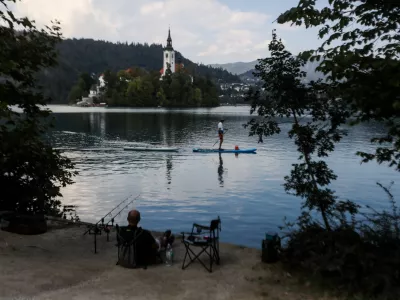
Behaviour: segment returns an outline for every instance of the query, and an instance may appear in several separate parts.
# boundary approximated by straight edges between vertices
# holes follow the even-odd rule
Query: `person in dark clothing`
[[[140,221],[140,212],[136,210],[131,210],[128,214],[127,220],[129,224],[127,229],[133,234],[136,231],[138,237],[137,240],[137,259],[140,264],[150,265],[151,264],[159,263],[159,256],[158,252],[159,246],[155,239],[149,231],[137,226]]]
[[[262,133],[261,135],[260,133],[259,138],[258,144],[259,143],[263,143]]]

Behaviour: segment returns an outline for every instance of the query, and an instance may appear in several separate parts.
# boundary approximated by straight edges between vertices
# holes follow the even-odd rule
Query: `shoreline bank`
[[[318,296],[313,296],[305,289],[283,271],[279,264],[272,265],[261,263],[261,250],[223,243],[220,244],[221,264],[215,267],[212,273],[207,272],[197,261],[182,271],[181,266],[185,252],[182,244],[178,237],[173,246],[175,258],[172,268],[162,265],[150,266],[146,269],[127,269],[116,266],[117,250],[115,246],[115,232],[111,231],[109,243],[104,234],[97,236],[98,254],[93,254],[93,235],[82,236],[87,226],[57,224],[49,225],[49,231],[43,235],[23,236],[0,230],[0,281],[3,287],[0,291],[0,299],[18,298],[23,299],[171,299],[316,299],[324,299]]]

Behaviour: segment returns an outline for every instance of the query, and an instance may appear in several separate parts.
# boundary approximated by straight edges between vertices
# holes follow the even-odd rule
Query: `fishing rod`
[[[111,213],[126,201],[132,197],[132,194],[130,195],[122,201],[110,211],[103,217],[91,227],[96,227],[100,222],[104,223],[104,219],[109,216],[112,216]],[[82,235],[85,235],[89,232],[91,228],[90,228]],[[135,198],[136,199],[138,196]]]
[[[115,217],[119,216],[124,209],[125,209],[132,203],[141,195],[139,194],[138,196],[133,199],[122,208],[119,212],[115,214],[113,218],[109,220],[105,225],[104,223],[104,226],[108,226],[111,221],[112,227],[114,222]]]
[[[111,221],[111,226],[113,226],[115,217],[116,217],[121,214],[121,212],[140,196],[140,193],[139,195],[130,201],[125,205],[124,205],[122,209],[115,214],[114,215],[108,222],[104,224],[104,218],[108,216],[113,211],[128,199],[131,197],[129,197],[122,202],[114,208],[114,209],[98,222],[94,225],[89,228],[85,233],[85,234],[89,232],[89,234],[94,234],[94,252],[96,255],[97,251],[97,235],[101,235],[102,231],[106,232],[107,236],[107,241],[108,243],[109,239],[110,230],[109,225]],[[93,229],[93,233],[92,233],[92,229]]]

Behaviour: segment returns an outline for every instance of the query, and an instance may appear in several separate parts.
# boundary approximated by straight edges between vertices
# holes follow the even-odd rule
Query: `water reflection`
[[[96,221],[129,193],[141,194],[141,200],[136,204],[146,217],[144,226],[157,230],[164,230],[166,225],[176,232],[184,230],[194,221],[207,222],[218,213],[230,230],[225,231],[222,238],[226,241],[258,247],[265,231],[274,230],[281,224],[284,216],[292,220],[298,216],[301,200],[285,193],[282,184],[298,157],[295,145],[286,137],[291,124],[282,124],[282,133],[265,139],[265,143],[257,143],[257,136],[249,137],[248,131],[241,125],[249,120],[248,109],[241,113],[229,112],[234,108],[220,108],[209,112],[205,110],[165,112],[156,110],[136,111],[111,110],[107,112],[82,109],[86,112],[56,113],[56,129],[51,136],[53,145],[64,149],[64,153],[74,161],[80,173],[75,184],[62,189],[65,204],[79,205],[79,215],[83,221]],[[355,151],[373,149],[369,142],[370,136],[384,132],[378,125],[366,125],[352,128],[328,160],[338,177],[332,188],[337,190],[339,197],[353,200],[360,204],[369,204],[375,208],[381,204],[378,200],[382,198],[381,190],[376,188],[376,181],[389,182],[398,176],[394,170],[372,163],[360,166]],[[238,155],[224,154],[196,154],[191,151],[193,147],[210,148],[216,139],[215,125],[222,116],[230,126],[230,134],[225,137],[224,145],[227,149],[238,145],[242,148],[257,148],[257,155],[242,154]],[[122,150],[127,146],[142,146],[151,142],[180,148],[179,153],[134,152]]]
[[[219,158],[218,175],[218,179],[221,187],[225,186],[224,185],[223,175],[224,171],[223,165],[223,161],[221,153],[219,153]]]
[[[138,114],[116,113],[96,113],[92,112],[87,114],[81,113],[55,114],[57,131],[66,131],[85,134],[87,136],[92,135],[98,138],[111,139],[116,139],[140,142],[158,142],[164,145],[169,146],[199,141],[201,138],[205,137],[204,141],[214,140],[215,134],[214,125],[220,116],[216,115],[192,115],[184,112],[168,113],[150,113]],[[228,116],[227,118],[236,123],[244,118],[237,116]]]
[[[104,137],[106,132],[106,127],[105,114],[103,113],[101,114],[100,115],[100,132],[102,137]]]
[[[82,124],[86,124],[86,129],[85,131],[97,136],[104,137],[106,133],[106,114],[104,113],[94,113],[92,112],[86,116],[84,115],[78,115],[76,119],[78,119],[75,121],[79,122],[79,119],[83,120]]]
[[[172,160],[172,156],[170,155],[168,155],[166,159],[166,174],[167,184],[170,185],[172,180],[171,171],[173,168]],[[167,188],[170,189],[170,187]]]

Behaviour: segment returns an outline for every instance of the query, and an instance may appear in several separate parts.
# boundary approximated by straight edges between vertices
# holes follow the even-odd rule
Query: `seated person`
[[[160,262],[158,251],[159,247],[158,243],[156,241],[150,232],[137,226],[140,221],[140,212],[136,210],[131,210],[128,214],[127,220],[129,224],[127,227],[128,234],[132,237],[136,232],[137,238],[136,246],[135,250],[138,252],[136,253],[137,263],[140,265],[148,265],[158,263]]]
[[[163,262],[159,252],[167,247],[168,243],[172,245],[174,237],[168,229],[161,238],[155,239],[149,231],[137,226],[141,219],[140,212],[136,210],[131,210],[128,214],[127,220],[129,224],[124,232],[121,232],[121,237],[127,241],[132,240],[136,236],[137,240],[135,249],[136,253],[136,263],[139,265],[149,265]]]

